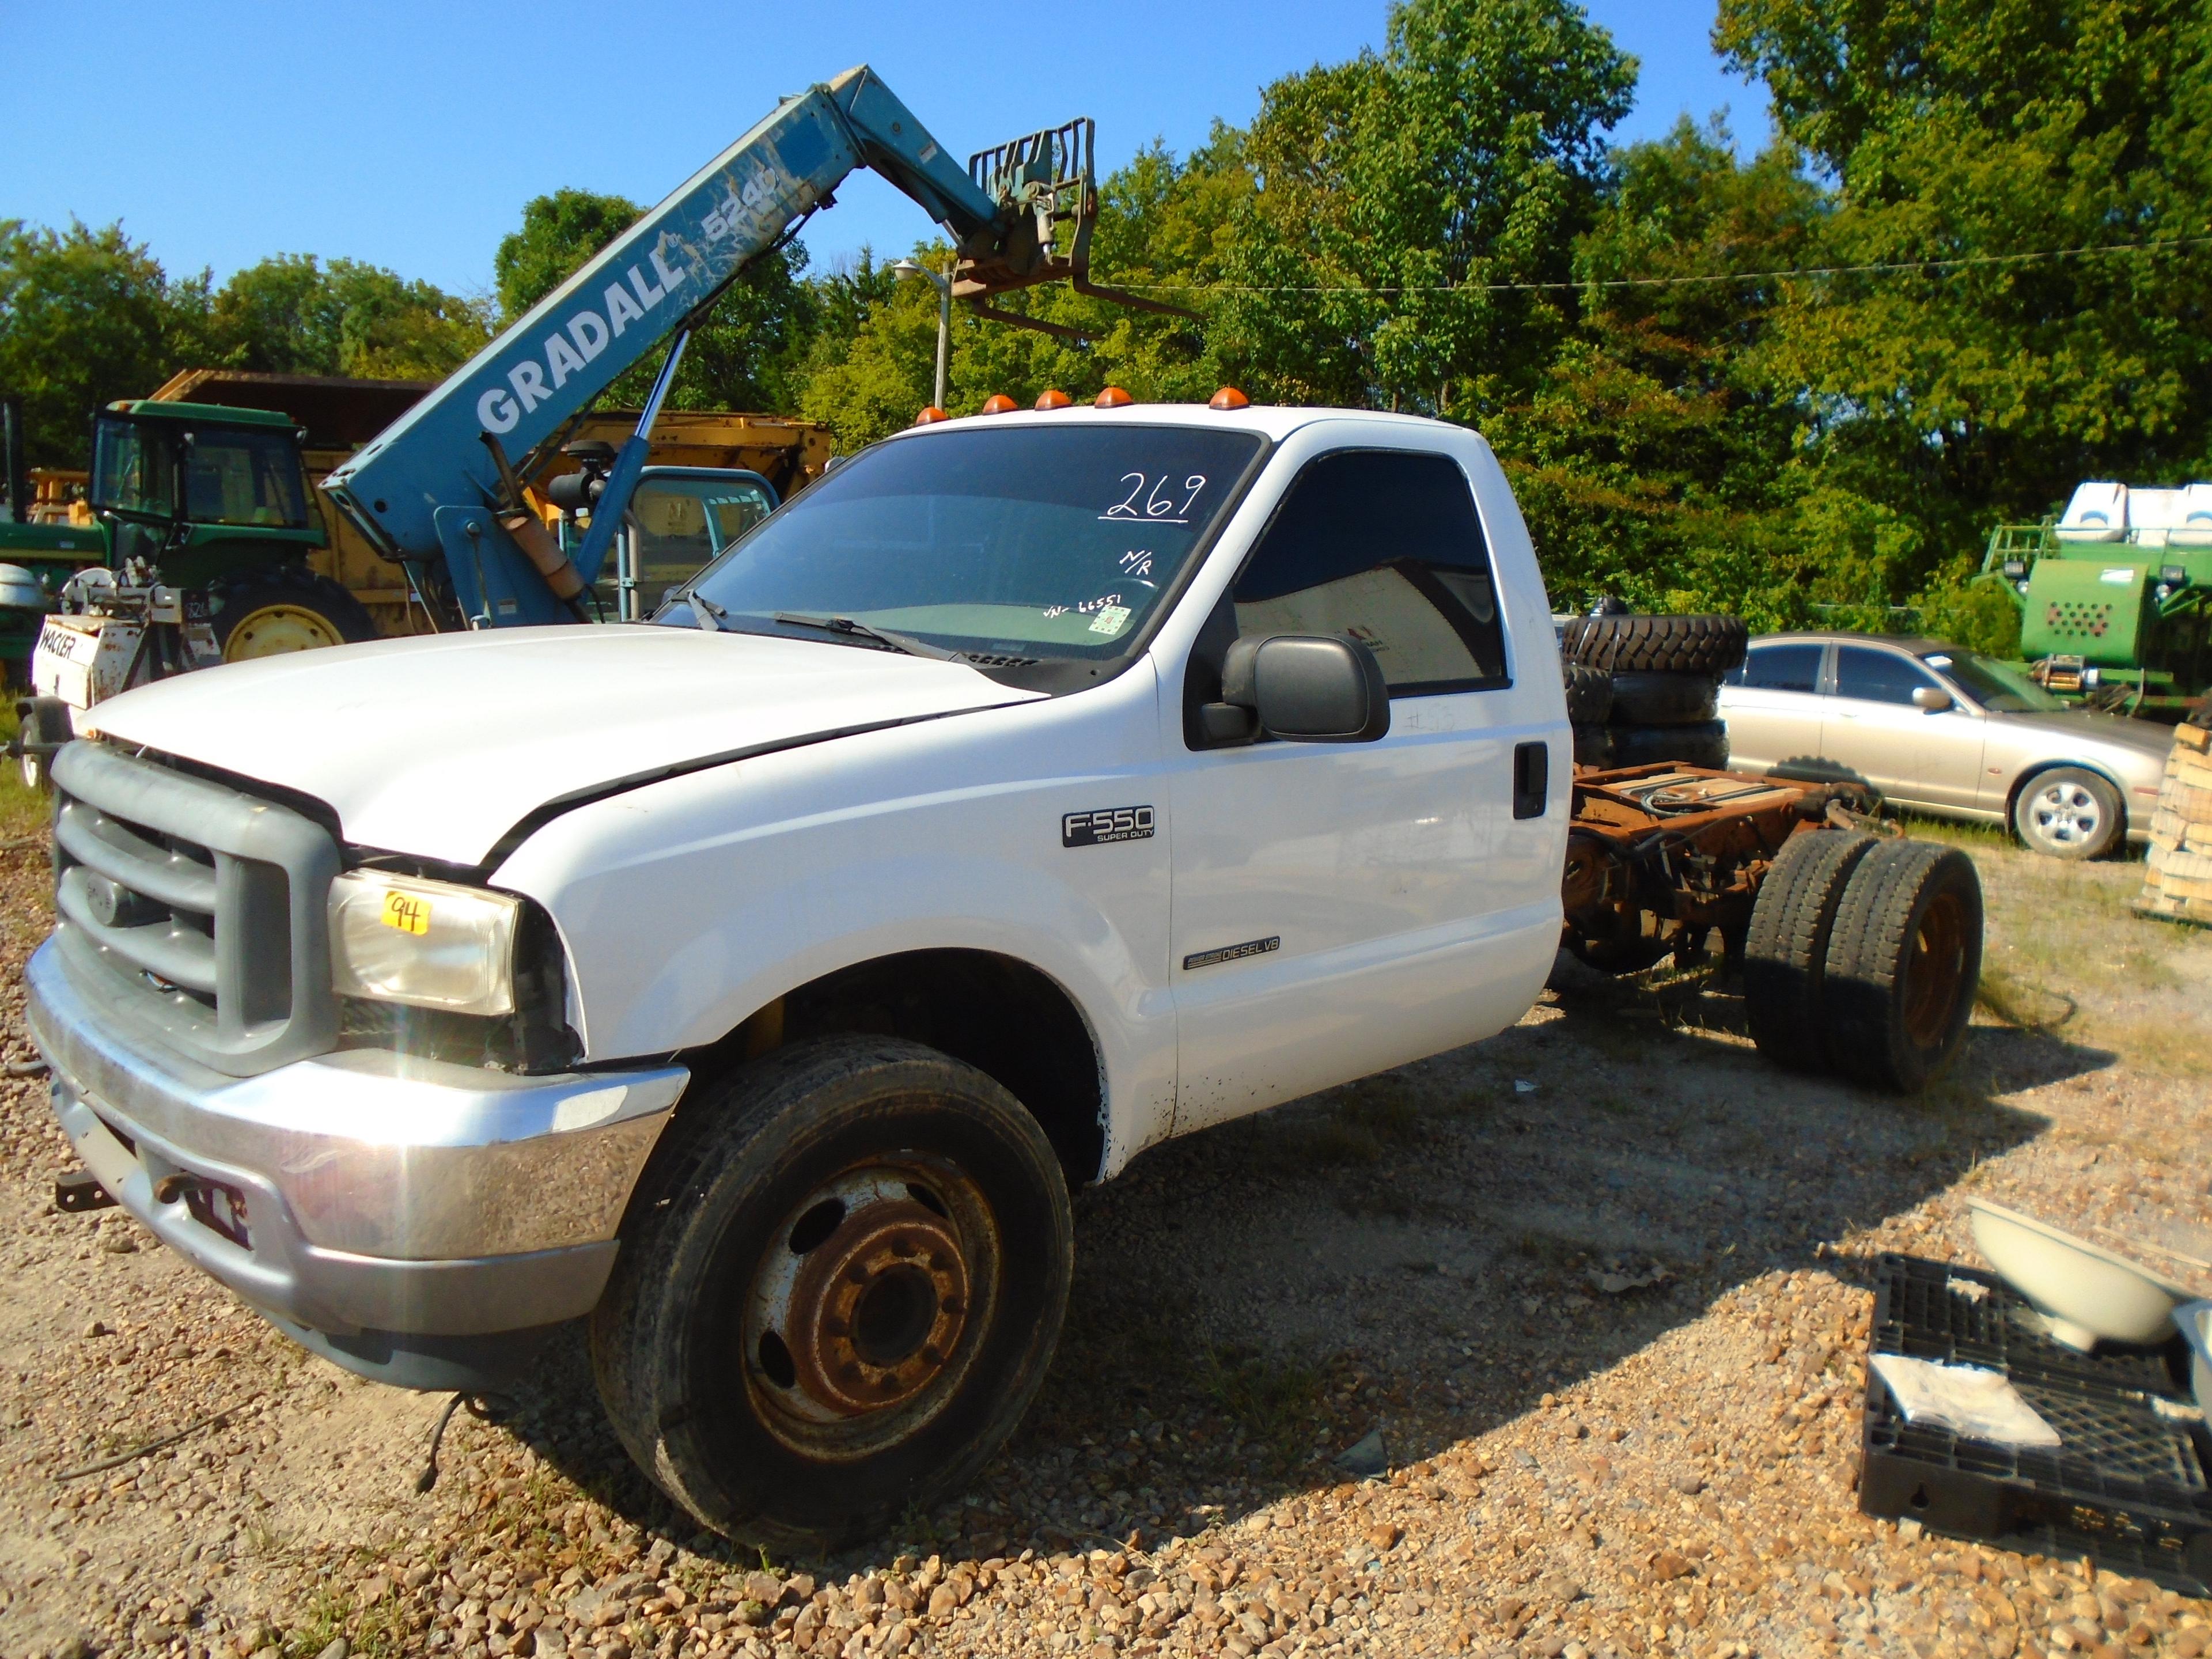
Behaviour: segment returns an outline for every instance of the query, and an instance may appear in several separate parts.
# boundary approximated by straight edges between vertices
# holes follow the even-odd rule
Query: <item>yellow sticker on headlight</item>
[[[420,896],[396,891],[385,893],[380,918],[386,926],[416,935],[427,934],[432,911],[430,902]]]

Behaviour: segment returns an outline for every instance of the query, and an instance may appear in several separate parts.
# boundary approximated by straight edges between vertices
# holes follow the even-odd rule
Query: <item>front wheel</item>
[[[379,637],[374,621],[355,595],[334,580],[292,566],[279,565],[219,584],[210,591],[210,619],[223,662],[231,663],[292,652],[368,641]]]
[[[2083,860],[2097,858],[2112,849],[2125,831],[2124,811],[2118,793],[2105,778],[2084,769],[2062,766],[2035,775],[2022,788],[2015,804],[2013,823],[2022,842],[2032,850],[2065,860]]]
[[[1057,1342],[1072,1273],[1072,1227],[1066,1181],[1042,1129],[1018,1102],[984,1073],[920,1045],[886,1038],[839,1038],[793,1046],[744,1071],[678,1116],[635,1200],[615,1275],[592,1322],[592,1356],[603,1402],[630,1455],[672,1498],[711,1530],[782,1553],[820,1553],[868,1537],[972,1478],[1009,1436],[1038,1390]]]

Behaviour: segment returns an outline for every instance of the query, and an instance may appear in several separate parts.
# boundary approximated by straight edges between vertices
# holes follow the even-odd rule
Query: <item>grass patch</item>
[[[20,765],[13,760],[6,760],[0,767],[0,841],[21,841],[42,836],[51,817],[51,802],[47,795],[27,788],[21,780]],[[18,726],[11,697],[0,697],[0,742],[14,738]]]
[[[1309,1366],[1245,1348],[1228,1347],[1210,1350],[1201,1361],[1199,1380],[1203,1389],[1246,1435],[1285,1464],[1301,1455],[1310,1444],[1322,1413],[1322,1378]]]
[[[2193,986],[2212,976],[2212,946],[2203,931],[2175,927],[2139,915],[2130,908],[2142,891],[2143,867],[2139,857],[2076,863],[2028,853],[1993,827],[1916,820],[1913,835],[1968,851],[1982,876],[1987,921],[1979,1006],[1989,1016],[2008,1025],[2113,1051],[2134,1065],[2177,1076],[2199,1076],[2212,1069],[2212,1031]]]

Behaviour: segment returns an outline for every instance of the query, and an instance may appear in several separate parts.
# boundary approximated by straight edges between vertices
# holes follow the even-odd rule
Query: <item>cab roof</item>
[[[1251,404],[1234,410],[1215,410],[1203,403],[1132,403],[1104,410],[1084,404],[1052,410],[1018,410],[1000,414],[954,417],[893,434],[892,441],[942,433],[1021,426],[1090,425],[1175,426],[1250,432],[1279,442],[1303,428],[1323,422],[1360,423],[1384,430],[1465,433],[1470,428],[1418,416],[1326,407]]]
[[[290,416],[282,411],[215,404],[142,399],[118,401],[109,405],[109,410],[137,417],[176,422],[289,429],[296,425]]]

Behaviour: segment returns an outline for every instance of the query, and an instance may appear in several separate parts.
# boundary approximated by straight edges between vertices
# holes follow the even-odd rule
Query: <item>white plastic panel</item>
[[[2078,485],[2056,529],[2058,540],[2067,543],[2118,542],[2126,535],[2129,491],[2126,485],[2113,482],[2087,482]]]

